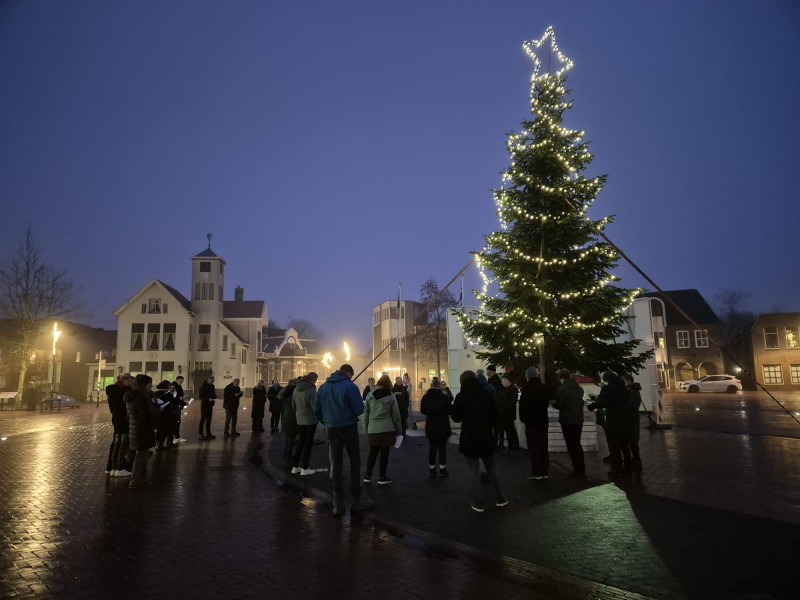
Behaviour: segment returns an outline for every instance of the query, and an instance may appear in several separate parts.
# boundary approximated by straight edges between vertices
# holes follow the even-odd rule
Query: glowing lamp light
[[[0,438],[0,441],[6,441],[8,438],[5,436],[4,436]]]
[[[323,356],[321,361],[322,363],[325,367],[330,369],[333,358],[333,356],[330,352],[326,352]]]
[[[343,349],[345,353],[345,361],[349,363],[351,355],[349,345],[345,340],[343,343]]]

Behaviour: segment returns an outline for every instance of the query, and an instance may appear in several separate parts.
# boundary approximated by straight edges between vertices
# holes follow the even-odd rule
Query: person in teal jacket
[[[364,417],[365,430],[368,436],[370,448],[364,482],[370,483],[373,469],[377,458],[380,453],[380,461],[378,485],[384,485],[389,484],[393,481],[387,476],[387,471],[390,447],[396,443],[396,436],[402,436],[403,432],[401,417],[396,397],[392,390],[392,384],[388,375],[383,375],[378,381],[375,388],[369,392],[366,398]]]
[[[333,487],[333,516],[341,516],[344,512],[344,504],[342,470],[343,450],[347,451],[350,464],[351,496],[351,512],[368,509],[373,504],[362,488],[360,472],[360,454],[358,424],[358,418],[364,411],[364,402],[358,388],[352,381],[354,370],[350,364],[343,364],[338,371],[332,374],[318,389],[313,413],[325,427],[330,446]]]

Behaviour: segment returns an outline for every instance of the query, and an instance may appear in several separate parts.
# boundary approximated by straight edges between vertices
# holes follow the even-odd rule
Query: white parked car
[[[701,379],[685,381],[681,382],[679,389],[683,392],[720,392],[735,393],[742,390],[742,386],[741,381],[734,376],[730,375],[709,375]]]

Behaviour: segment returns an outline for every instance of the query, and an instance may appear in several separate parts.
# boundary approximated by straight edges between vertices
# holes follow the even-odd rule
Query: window
[[[705,348],[709,347],[707,330],[694,330],[695,344],[696,348]]]
[[[75,362],[78,363],[82,362],[81,361],[80,359],[81,357],[81,353],[79,350],[76,354],[76,358]]]
[[[787,348],[792,349],[796,348],[800,348],[800,327],[787,327],[785,331],[786,335]]]
[[[202,300],[207,300],[208,298],[208,284],[203,282],[202,287]]]
[[[155,351],[159,350],[160,346],[160,323],[148,323],[147,328],[147,349],[151,351]]]
[[[162,306],[162,312],[163,314],[167,314],[168,312],[168,304],[166,303],[165,302]]]
[[[141,312],[142,314],[146,314],[147,312],[147,305],[146,303],[142,303],[141,308]]]
[[[214,285],[213,283],[208,285],[208,299],[210,300],[214,300]]]
[[[654,344],[655,348],[664,348],[665,346],[664,332],[654,332]]]
[[[142,362],[136,361],[130,363],[130,374],[135,376],[136,375],[141,373],[142,371]]]
[[[199,282],[195,284],[194,300],[200,300],[201,298],[201,292],[202,286]]]
[[[161,314],[161,300],[158,298],[150,298],[148,305],[148,314]]]
[[[777,327],[765,327],[764,331],[765,349],[779,349],[779,343],[778,336]]]
[[[209,261],[202,261],[201,263],[200,261],[199,271],[202,272],[210,272],[211,270],[211,262]]]
[[[794,364],[790,366],[790,376],[792,384],[800,384],[800,365]]]
[[[198,346],[198,351],[206,351],[210,350],[210,341],[211,325],[199,325]]]
[[[247,362],[247,355],[246,350],[247,349],[243,348],[241,350],[241,362],[242,364],[246,364]]]
[[[174,340],[176,332],[176,323],[164,323],[164,329],[163,350],[174,350],[175,348]]]
[[[218,296],[221,301],[223,298],[223,287],[220,283],[219,288],[219,296]]]
[[[677,340],[677,348],[690,348],[690,342],[689,331],[684,330],[676,332]]]
[[[235,358],[236,356],[236,343],[231,343],[231,358]]]
[[[156,361],[146,361],[145,364],[145,373],[153,379],[153,389],[158,382],[159,368],[159,363]]]
[[[140,351],[144,349],[143,343],[144,327],[144,323],[133,323],[131,327],[131,351]]]
[[[765,385],[782,385],[783,383],[782,372],[781,365],[763,365],[762,368],[763,376]]]
[[[222,338],[222,351],[227,351],[228,347],[228,337],[227,335],[223,335]]]
[[[160,380],[166,380],[170,382],[174,381],[175,377],[174,368],[174,361],[165,361],[161,363],[161,373]]]
[[[649,303],[650,307],[651,317],[663,317],[663,306],[661,302],[656,300]]]

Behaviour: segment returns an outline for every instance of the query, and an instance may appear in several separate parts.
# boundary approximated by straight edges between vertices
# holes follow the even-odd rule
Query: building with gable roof
[[[253,388],[258,379],[258,358],[262,343],[262,331],[268,320],[266,302],[262,300],[244,300],[244,288],[237,287],[232,301],[224,301],[224,275],[225,261],[209,247],[191,258],[191,300],[164,282],[154,278],[113,313],[118,318],[117,368],[132,374],[146,373],[157,382],[183,375],[186,379],[186,387],[197,389],[204,379],[213,374],[218,387],[223,387],[233,379],[238,378],[243,389]]]
[[[273,327],[263,327],[263,337],[262,352],[259,356],[259,361],[262,377],[268,386],[273,380],[284,386],[292,379],[314,371],[323,379],[340,365],[326,366],[323,362],[323,353],[316,341],[309,339],[302,339],[297,331],[293,328],[286,329]]]

